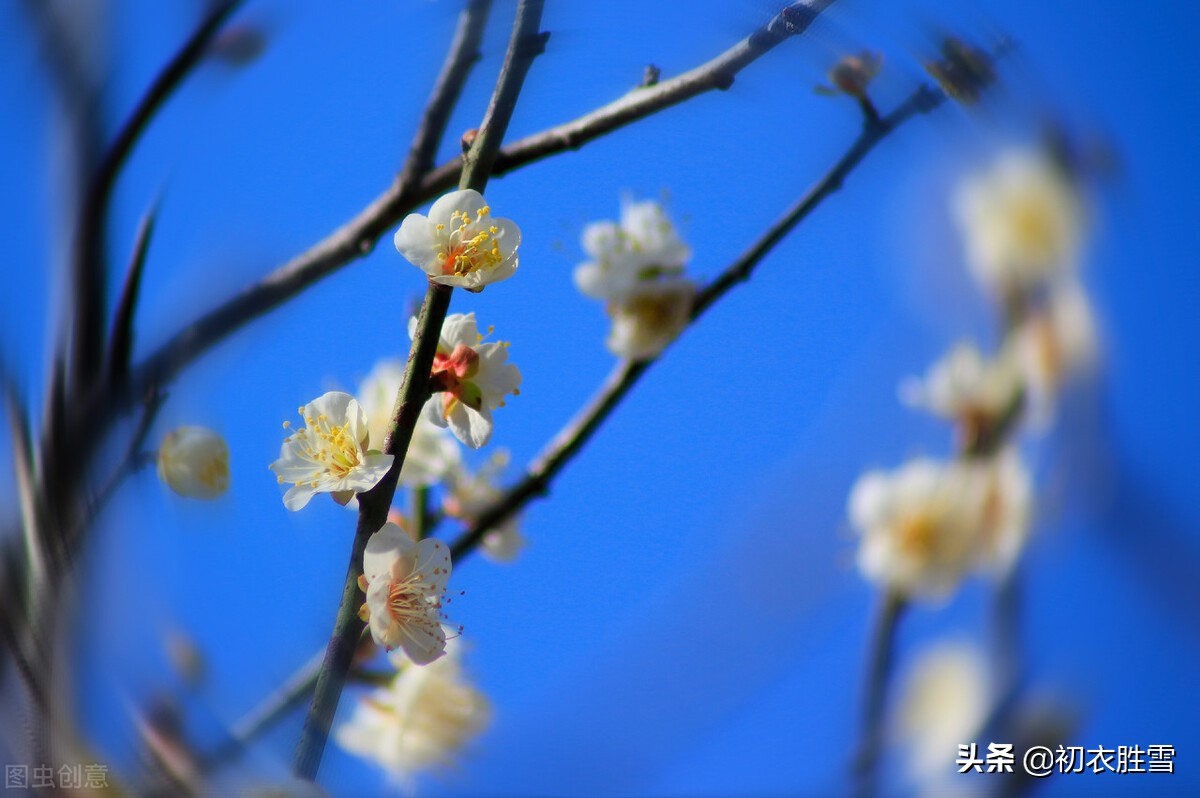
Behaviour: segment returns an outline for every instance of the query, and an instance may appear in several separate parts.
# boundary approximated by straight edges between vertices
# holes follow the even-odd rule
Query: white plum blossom
[[[1075,266],[1081,246],[1084,224],[1081,198],[1064,171],[1042,154],[1023,151],[1012,151],[1004,154],[987,170],[966,180],[954,197],[953,210],[965,238],[969,267],[982,284],[1004,296],[1019,295],[1069,271]]]
[[[448,427],[459,441],[472,448],[480,448],[490,440],[493,428],[492,412],[505,404],[505,397],[518,394],[522,379],[520,371],[507,361],[508,342],[484,342],[478,331],[474,313],[449,315],[443,324],[432,368],[432,382],[435,392],[424,408],[425,417],[440,427]],[[416,318],[410,320],[409,329],[410,336],[415,336]]]
[[[675,228],[661,205],[653,201],[633,202],[627,199],[623,201],[620,222],[605,221],[588,224],[582,233],[582,247],[592,259],[579,265],[574,274],[576,285],[586,295],[606,301],[625,297],[645,281],[653,281],[663,276],[678,276],[691,256],[691,249],[681,241]]]
[[[691,254],[661,206],[654,201],[635,202],[624,200],[619,223],[609,221],[592,223],[585,227],[582,238],[583,248],[592,259],[577,266],[574,277],[578,288],[587,295],[604,301],[613,326],[606,341],[607,348],[618,357],[640,360],[656,357],[688,324],[695,295],[695,285],[683,277],[684,267]]]
[[[1036,427],[1045,427],[1053,417],[1058,394],[1068,380],[1094,365],[1098,348],[1096,324],[1089,302],[1081,286],[1076,281],[1066,281],[1055,286],[1048,294],[1044,305],[1032,311],[1013,334],[1010,343],[1024,378],[1031,419]]]
[[[900,398],[908,405],[925,409],[935,415],[959,422],[965,431],[967,443],[976,441],[979,435],[994,427],[1020,400],[1022,389],[1022,373],[1015,358],[1007,348],[992,358],[986,358],[972,343],[962,342],[929,368],[924,378],[909,378],[900,385]]]
[[[861,476],[851,491],[848,506],[850,519],[861,535],[857,559],[860,571],[869,579],[908,597],[944,598],[953,591],[975,563],[978,553],[987,483],[980,470],[967,463],[937,461],[921,458],[909,461],[893,472],[872,471]]]
[[[417,542],[396,524],[389,522],[369,538],[363,556],[363,573],[359,579],[359,586],[367,596],[359,616],[367,621],[374,641],[390,651],[399,646],[413,663],[424,666],[442,656],[445,650],[446,638],[442,625],[441,606],[451,568],[450,551],[442,541],[427,539]]]
[[[385,475],[393,463],[393,457],[368,450],[369,433],[364,413],[356,400],[348,394],[334,391],[326,393],[298,410],[306,425],[286,438],[282,445],[280,457],[270,467],[281,484],[292,484],[283,499],[285,506],[292,511],[303,509],[315,493],[330,493],[343,505],[356,494],[373,488]]]
[[[851,522],[861,534],[857,563],[864,576],[905,597],[946,598],[970,572],[983,571],[1000,577],[1012,567],[1028,538],[1031,518],[1032,488],[1030,475],[1014,449],[1006,449],[991,457],[946,462],[923,458],[911,460],[892,472],[873,471],[861,476],[851,491],[848,507]]]
[[[229,452],[226,442],[219,434],[208,428],[197,426],[183,426],[167,434],[162,441],[157,456],[158,477],[176,493],[185,497],[201,499],[215,499],[224,494],[229,487]]]
[[[1029,535],[1032,520],[1033,494],[1032,478],[1027,467],[1014,447],[1008,447],[979,465],[984,470],[985,488],[982,525],[982,535],[979,557],[981,567],[998,577],[1010,572],[1024,547]]]
[[[947,794],[958,794],[945,779],[957,775],[954,759],[960,743],[976,739],[990,711],[990,696],[987,664],[977,647],[968,643],[955,641],[940,643],[921,654],[900,686],[897,718],[894,734],[905,746],[910,774],[921,783],[940,783],[948,788]]]
[[[504,493],[497,484],[497,478],[510,461],[507,450],[498,450],[482,467],[473,473],[460,466],[449,474],[446,484],[449,492],[443,502],[443,509],[447,515],[471,523],[503,497]],[[482,553],[494,562],[505,563],[513,562],[527,543],[519,527],[519,517],[514,513],[505,521],[485,533],[482,539]]]
[[[422,414],[416,425],[399,476],[399,483],[411,486],[426,487],[441,481],[461,463],[461,450],[457,442],[444,428],[438,427]],[[376,365],[363,381],[358,392],[358,400],[366,416],[371,442],[374,447],[381,448],[391,425],[393,407],[403,379],[403,364],[396,360],[383,360]]]
[[[375,762],[397,781],[409,781],[416,773],[430,768],[452,766],[455,755],[486,729],[491,719],[491,703],[464,675],[458,646],[450,645],[446,656],[425,667],[415,667],[402,659],[392,658],[399,672],[387,685],[374,690],[357,703],[352,716],[335,730],[334,739],[344,750]]]
[[[394,244],[399,253],[424,271],[433,282],[479,292],[487,285],[511,277],[518,265],[517,250],[522,237],[518,227],[512,220],[492,217],[490,208],[480,193],[470,188],[449,193],[435,201],[428,217],[413,213],[406,217],[394,237]]]
[[[612,327],[605,343],[609,351],[620,357],[636,360],[650,359],[661,353],[688,324],[695,294],[695,285],[688,280],[675,278],[655,281],[644,281],[633,291],[608,303],[608,312],[612,319]]]

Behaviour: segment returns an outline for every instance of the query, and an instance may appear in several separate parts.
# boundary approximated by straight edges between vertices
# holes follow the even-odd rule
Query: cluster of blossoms
[[[625,200],[619,222],[605,221],[588,224],[582,233],[582,247],[592,259],[578,265],[574,274],[576,285],[586,295],[605,302],[613,326],[605,344],[617,356],[637,360],[653,358],[672,342],[688,323],[697,287],[682,274],[692,252],[682,241],[663,208],[653,201],[635,202]]]
[[[491,708],[487,698],[465,677],[459,647],[451,644],[446,656],[425,667],[418,667],[396,655],[391,659],[398,671],[387,685],[374,690],[358,702],[351,717],[334,731],[334,739],[343,749],[381,765],[396,781],[410,781],[417,772],[433,767],[447,767],[453,763],[453,757],[487,728],[491,718]]]
[[[848,511],[852,523],[862,535],[857,560],[863,575],[903,597],[948,597],[966,575],[976,570],[1004,573],[1015,563],[1029,532],[1032,500],[1031,478],[1015,447],[1002,445],[1022,417],[1040,425],[1050,417],[1061,385],[1090,362],[1094,351],[1094,324],[1075,272],[1083,231],[1081,198],[1062,170],[1044,157],[1019,153],[1002,156],[992,168],[967,180],[954,199],[954,213],[962,226],[970,272],[1004,305],[1007,332],[997,354],[988,356],[972,343],[959,342],[921,378],[912,378],[901,384],[901,399],[957,424],[963,457],[952,461],[912,460],[891,473],[873,472],[862,476],[851,492]]]

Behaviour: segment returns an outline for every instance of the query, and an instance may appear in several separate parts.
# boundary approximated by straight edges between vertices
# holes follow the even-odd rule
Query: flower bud
[[[158,476],[176,493],[185,497],[201,499],[214,499],[219,497],[227,490],[229,483],[229,457],[227,445],[222,437],[208,428],[193,426],[185,426],[172,431],[163,440],[157,456]]]

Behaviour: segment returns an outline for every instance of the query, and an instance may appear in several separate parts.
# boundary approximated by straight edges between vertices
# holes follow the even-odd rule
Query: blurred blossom
[[[627,199],[623,201],[620,222],[604,221],[587,224],[582,235],[582,247],[592,259],[577,266],[574,275],[578,290],[591,297],[607,301],[619,299],[637,291],[641,284],[654,281],[661,277],[680,274],[691,255],[691,249],[681,241],[674,226],[661,205],[653,201],[633,202]]]
[[[521,240],[521,232],[512,220],[490,217],[491,210],[480,193],[470,188],[449,193],[435,201],[428,217],[412,213],[404,219],[393,240],[398,252],[425,272],[433,282],[479,292],[488,284],[501,281],[513,275],[518,265],[517,249]]]
[[[976,279],[1003,298],[1023,296],[1048,281],[1066,274],[1076,265],[1082,241],[1083,215],[1081,199],[1065,174],[1048,158],[1038,153],[1025,151],[1010,151],[1001,155],[990,168],[965,180],[954,197],[953,210],[964,236],[969,266]]]
[[[1030,312],[1013,334],[1011,343],[1026,386],[1030,417],[1035,426],[1045,426],[1053,419],[1058,393],[1067,381],[1094,365],[1098,349],[1096,324],[1087,296],[1076,280],[1066,280],[1053,287],[1046,297],[1044,304]]]
[[[443,324],[434,361],[431,381],[435,392],[424,408],[426,418],[439,427],[448,427],[461,442],[477,450],[489,441],[493,430],[492,411],[505,405],[505,399],[509,394],[518,395],[522,377],[516,366],[507,363],[509,342],[484,343],[478,331],[474,313],[449,315]],[[409,337],[415,337],[417,320],[413,317],[409,323]]]
[[[933,77],[948,96],[966,104],[973,104],[979,100],[984,90],[993,83],[996,77],[991,56],[956,37],[951,36],[944,39],[940,48],[941,56],[938,60],[925,63],[926,71]],[[1000,47],[1008,46],[1005,41]]]
[[[582,235],[583,249],[594,259],[578,265],[574,274],[576,285],[584,294],[604,301],[613,324],[605,346],[618,357],[640,360],[657,356],[688,324],[695,292],[695,285],[682,277],[685,264],[692,252],[681,240],[662,206],[653,201],[635,202],[624,200],[620,222],[605,221],[587,224]]]
[[[857,564],[865,577],[907,597],[946,598],[967,574],[977,569],[1000,575],[1011,567],[1028,537],[1032,489],[1029,474],[1014,450],[1005,450],[996,456],[944,462],[925,458],[913,459],[892,472],[872,471],[861,476],[849,494],[849,518],[861,535]]]
[[[982,537],[979,553],[981,567],[1000,577],[1012,569],[1028,538],[1032,519],[1033,487],[1030,472],[1015,447],[1010,447],[979,464],[984,471],[986,484],[981,527]]]
[[[691,281],[680,279],[666,279],[642,284],[628,294],[609,303],[608,311],[612,319],[612,327],[606,341],[607,348],[616,356],[636,360],[654,358],[673,341],[688,324],[696,288]]]
[[[368,430],[364,413],[356,400],[348,394],[341,392],[328,392],[298,410],[307,425],[286,438],[282,445],[280,458],[270,465],[280,484],[293,484],[283,497],[284,505],[292,511],[303,509],[315,493],[330,493],[344,505],[353,495],[373,488],[391,468],[394,457],[367,450]],[[285,422],[283,427],[288,428],[291,422]]]
[[[458,645],[447,647],[447,656],[425,667],[418,667],[394,657],[399,671],[387,686],[375,690],[357,702],[351,718],[335,730],[334,739],[345,750],[370,760],[382,767],[397,781],[410,780],[417,772],[434,767],[449,767],[462,750],[487,727],[491,719],[491,707],[487,699],[464,675]]]
[[[223,438],[211,429],[197,426],[183,426],[169,433],[164,437],[157,455],[157,467],[159,478],[176,493],[185,497],[201,499],[215,499],[224,494],[229,487],[229,454],[227,445]]]
[[[400,484],[412,486],[428,486],[443,480],[461,462],[461,451],[458,444],[448,432],[422,415],[416,424],[399,477]],[[358,401],[366,416],[371,447],[381,448],[391,427],[393,407],[403,382],[403,363],[397,360],[386,360],[378,362],[362,383],[358,392]]]
[[[471,524],[505,496],[498,484],[498,477],[509,462],[508,451],[498,449],[483,467],[472,473],[460,464],[447,477],[448,494],[444,501],[443,507],[446,514]],[[494,562],[507,563],[513,562],[527,543],[519,527],[520,520],[518,514],[512,514],[507,520],[487,531],[482,539],[482,553]]]
[[[414,542],[408,533],[392,522],[386,524],[368,540],[363,557],[363,571],[358,584],[367,597],[359,616],[368,623],[374,641],[389,650],[401,647],[414,664],[425,665],[443,656],[447,639],[441,625],[442,600],[451,571],[449,550],[443,542],[431,539]]]
[[[988,672],[984,658],[975,646],[957,642],[940,644],[923,652],[915,662],[900,688],[895,733],[905,746],[910,772],[916,780],[927,784],[958,777],[955,759],[959,744],[975,741],[990,711]]]
[[[1015,358],[1006,350],[994,358],[985,358],[973,343],[960,342],[930,368],[923,378],[909,378],[900,385],[900,397],[906,404],[924,409],[938,416],[961,423],[968,432],[968,440],[975,440],[977,431],[990,428],[1009,410],[1021,391],[1021,372]]]
[[[844,94],[858,98],[865,98],[868,85],[879,73],[882,67],[882,55],[863,50],[860,54],[842,57],[828,73],[828,79],[833,87],[817,86],[818,92],[826,94]]]

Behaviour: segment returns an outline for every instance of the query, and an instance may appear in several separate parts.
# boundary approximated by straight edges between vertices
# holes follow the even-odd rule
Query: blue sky
[[[473,311],[505,341],[524,376],[521,396],[497,413],[494,443],[512,451],[513,478],[609,372],[604,313],[571,285],[584,223],[617,216],[621,194],[664,199],[696,256],[689,268],[700,280],[717,273],[839,155],[859,126],[853,103],[812,94],[836,55],[869,47],[885,54],[875,99],[886,111],[915,86],[936,25],[977,37],[1004,30],[1021,42],[992,101],[972,114],[950,105],[896,133],[757,272],[675,345],[523,522],[530,548],[509,568],[474,557],[454,573],[454,620],[465,625],[469,669],[495,703],[496,721],[452,773],[421,783],[429,794],[684,795],[825,793],[841,785],[855,733],[864,644],[875,593],[856,574],[844,498],[861,470],[952,451],[948,429],[898,404],[895,387],[964,335],[989,340],[995,315],[967,277],[948,208],[950,191],[964,172],[1008,143],[1032,143],[1047,112],[1079,139],[1111,147],[1119,169],[1092,190],[1094,221],[1084,279],[1102,321],[1106,356],[1101,372],[1069,398],[1056,436],[1030,448],[1044,499],[1026,570],[1025,642],[1035,683],[1079,712],[1081,745],[1175,744],[1181,773],[1152,787],[1194,792],[1199,731],[1188,712],[1200,653],[1193,630],[1200,597],[1186,564],[1200,561],[1196,453],[1200,448],[1195,198],[1198,59],[1191,41],[1200,13],[1184,2],[1126,7],[1118,19],[1087,2],[926,3],[843,0],[804,38],[787,42],[748,68],[727,92],[705,95],[599,141],[492,181],[486,194],[494,210],[522,225],[521,271],[509,282],[453,299],[452,312]],[[354,519],[328,501],[289,514],[268,469],[294,408],[330,388],[353,389],[377,359],[407,352],[406,315],[424,280],[384,239],[374,252],[219,346],[176,381],[152,438],[184,422],[213,426],[230,440],[234,486],[223,501],[202,507],[173,497],[147,471],[128,482],[93,533],[79,626],[79,703],[106,758],[131,762],[129,728],[113,719],[127,702],[175,688],[160,649],[164,629],[185,629],[210,658],[209,680],[191,703],[196,734],[211,738],[325,643],[339,595]],[[457,2],[321,3],[250,0],[235,19],[270,32],[265,56],[245,69],[206,65],[157,118],[117,187],[109,255],[121,264],[146,205],[163,198],[138,312],[136,359],[199,314],[331,231],[387,186],[402,160],[454,23]],[[774,12],[772,2],[550,2],[543,23],[553,38],[531,72],[509,132],[512,139],[577,116],[629,90],[650,61],[670,77],[723,50]],[[61,194],[45,179],[55,163],[49,88],[16,3],[0,9],[5,68],[0,75],[9,249],[0,343],[37,402],[60,291],[50,258],[61,251]],[[111,130],[194,20],[195,4],[111,3],[107,114]],[[917,610],[902,628],[900,662],[943,636],[983,639],[987,591],[973,584],[948,608]],[[454,154],[457,132],[477,125],[499,67],[514,3],[498,1],[480,60],[438,160]],[[322,780],[348,795],[382,791],[385,780],[331,745]],[[266,775],[284,773],[299,726],[298,715],[270,735],[252,761]],[[1045,783],[1046,795],[1098,794],[1129,787],[1115,778],[1080,776]]]

